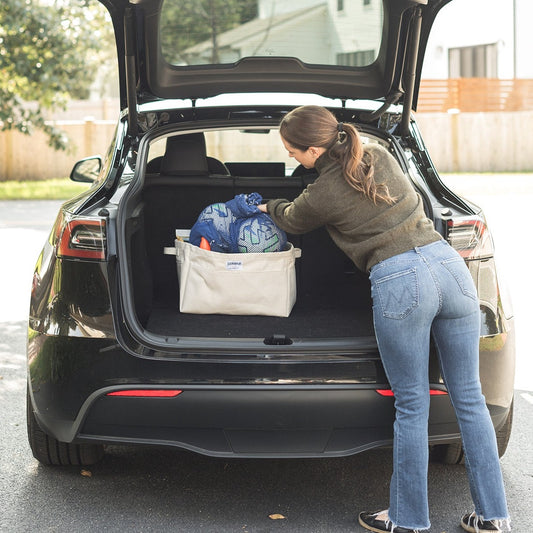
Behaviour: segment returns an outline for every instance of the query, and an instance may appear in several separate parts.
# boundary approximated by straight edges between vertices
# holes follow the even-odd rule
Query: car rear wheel
[[[45,465],[55,465],[59,466],[78,465],[90,465],[95,463],[102,459],[104,453],[104,449],[103,445],[91,444],[74,444],[61,442],[45,433],[40,427],[36,419],[31,402],[30,396],[28,392],[27,397],[27,430],[29,443],[34,457],[40,462]]]
[[[434,446],[431,453],[432,459],[443,464],[460,464],[464,463],[464,454],[461,441],[448,444]],[[513,399],[509,411],[504,423],[496,432],[498,451],[498,455],[500,458],[505,454],[511,434],[513,418],[514,401]]]

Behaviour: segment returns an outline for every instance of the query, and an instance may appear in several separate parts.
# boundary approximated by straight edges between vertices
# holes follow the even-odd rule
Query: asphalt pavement
[[[25,421],[25,346],[27,310],[32,271],[39,251],[51,228],[60,202],[14,202],[0,202],[0,244],[2,251],[0,267],[0,425],[0,532],[161,532],[266,533],[281,531],[295,533],[332,533],[364,531],[357,525],[356,515],[358,511],[376,509],[386,504],[391,466],[391,449],[374,450],[347,458],[320,460],[234,460],[210,458],[166,448],[113,446],[108,448],[104,461],[87,469],[43,467],[33,457],[27,443]],[[530,533],[532,529],[524,522],[533,511],[533,405],[532,366],[528,334],[532,288],[529,278],[531,267],[530,237],[527,232],[530,205],[533,199],[533,175],[512,175],[504,177],[449,177],[450,183],[484,207],[495,235],[499,262],[503,264],[514,303],[516,317],[518,362],[515,396],[515,416],[513,433],[502,466],[515,533]],[[471,507],[464,467],[431,464],[429,474],[432,533],[459,533],[458,518]]]

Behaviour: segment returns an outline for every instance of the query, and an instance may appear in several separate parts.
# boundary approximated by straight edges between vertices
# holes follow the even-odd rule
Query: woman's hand
[[[268,213],[267,208],[267,204],[260,204],[257,206],[260,211],[264,213]]]

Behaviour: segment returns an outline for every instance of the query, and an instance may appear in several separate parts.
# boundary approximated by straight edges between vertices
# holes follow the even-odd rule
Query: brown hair
[[[394,200],[385,184],[376,184],[374,177],[374,168],[370,156],[363,157],[365,153],[359,133],[352,124],[338,122],[335,116],[328,110],[322,107],[313,105],[306,105],[293,110],[284,117],[280,124],[280,133],[283,139],[292,146],[297,149],[305,151],[310,147],[322,147],[326,149],[329,157],[339,162],[342,168],[344,177],[348,184],[358,191],[362,193],[374,202],[383,201],[389,204],[393,204]]]

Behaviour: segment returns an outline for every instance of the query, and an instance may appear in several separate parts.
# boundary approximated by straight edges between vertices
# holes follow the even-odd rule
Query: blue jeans
[[[375,265],[370,271],[375,332],[384,368],[395,396],[396,415],[394,425],[393,469],[390,490],[389,518],[394,525],[410,529],[426,529],[430,527],[427,491],[429,390],[428,367],[430,340],[432,335],[438,353],[443,377],[454,407],[462,437],[471,493],[477,515],[487,520],[508,518],[508,513],[497,449],[495,433],[481,390],[479,378],[479,352],[480,314],[475,285],[464,261],[455,250],[443,240],[395,256]]]

